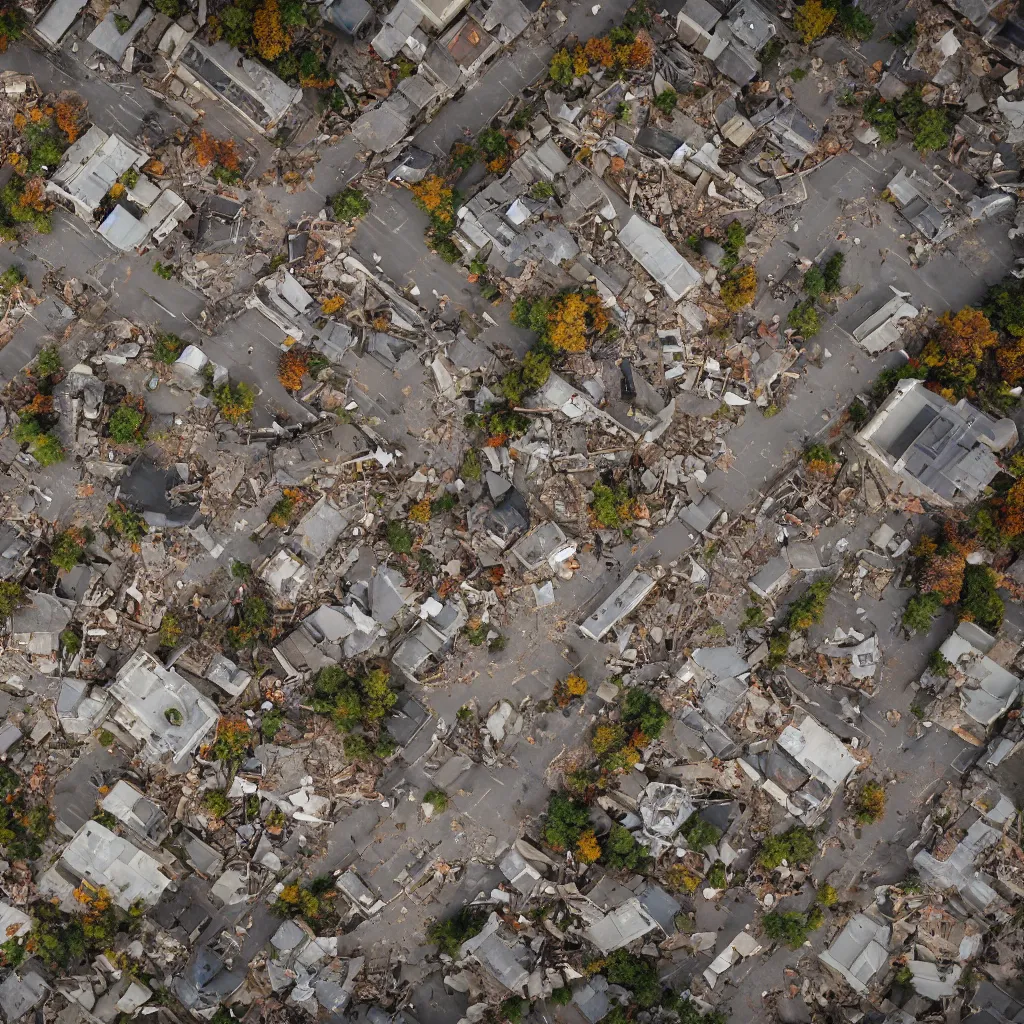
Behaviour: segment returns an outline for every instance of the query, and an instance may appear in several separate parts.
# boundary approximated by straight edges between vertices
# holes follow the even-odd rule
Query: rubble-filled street
[[[1024,14],[1015,3],[851,0],[600,0],[0,0],[0,481],[0,1024],[354,1022],[394,1024],[1024,1024],[1024,146]]]

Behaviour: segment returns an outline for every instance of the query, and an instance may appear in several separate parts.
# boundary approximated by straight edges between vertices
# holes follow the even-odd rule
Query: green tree
[[[678,95],[674,89],[668,87],[654,97],[652,102],[656,109],[666,116],[670,116],[676,108],[678,99]]]
[[[30,451],[41,467],[46,467],[65,460],[66,452],[58,438],[50,432],[46,432],[37,437],[30,445]]]
[[[389,687],[390,677],[388,672],[382,669],[373,669],[361,680],[361,686],[363,697],[363,714],[364,720],[371,722],[377,721],[385,717],[391,710],[397,700],[397,694]]]
[[[650,859],[647,848],[638,843],[628,829],[616,823],[612,827],[604,845],[602,859],[609,867],[628,870],[632,872],[638,872],[644,869]]]
[[[1001,283],[990,288],[985,297],[982,309],[994,327],[1016,338],[1024,338],[1024,282],[1012,277],[1007,277]]]
[[[878,132],[880,141],[887,144],[895,141],[899,133],[899,120],[892,104],[886,103],[879,94],[875,93],[866,100],[862,108],[862,116]]]
[[[12,581],[0,581],[0,619],[5,619],[11,616],[16,609],[24,603],[24,597],[22,588],[20,584]]]
[[[610,984],[621,985],[630,991],[637,1005],[644,1010],[657,1004],[661,996],[662,989],[655,965],[647,959],[633,954],[624,949],[620,949],[613,952],[604,962],[603,973]]]
[[[129,544],[137,543],[149,531],[144,516],[133,511],[122,501],[118,501],[108,504],[104,527],[113,536],[123,537]]]
[[[436,945],[439,952],[447,955],[453,959],[457,959],[463,943],[479,933],[486,922],[485,914],[463,906],[456,914],[444,921],[436,921],[428,927],[426,934],[427,939]]]
[[[1004,613],[1004,604],[996,590],[997,578],[989,566],[968,564],[964,568],[964,578],[960,596],[961,617],[975,622],[984,629],[994,633],[1002,624]]]
[[[901,622],[904,628],[910,631],[925,633],[931,629],[935,617],[941,612],[942,602],[938,594],[934,593],[916,595],[910,599],[903,613]]]
[[[813,300],[807,299],[796,304],[788,315],[786,324],[805,340],[809,339],[818,333],[820,329],[820,319]]]
[[[649,741],[658,737],[669,720],[669,715],[659,701],[642,688],[634,686],[627,690],[621,706],[622,721],[628,731],[639,731]]]
[[[142,445],[145,440],[145,433],[143,427],[146,416],[145,410],[127,402],[121,402],[111,414],[108,424],[109,435],[114,442],[120,444],[131,444]]]
[[[50,560],[53,565],[62,570],[69,571],[85,558],[85,537],[82,531],[76,528],[72,528],[57,535],[52,544]]]
[[[791,865],[809,863],[818,850],[812,833],[798,825],[781,834],[771,834],[766,837],[757,851],[756,860],[760,865],[768,870],[773,870],[781,866],[784,860]]]
[[[589,813],[586,806],[561,793],[552,793],[549,800],[544,828],[545,841],[553,850],[560,851],[574,849],[582,833],[589,827]]]

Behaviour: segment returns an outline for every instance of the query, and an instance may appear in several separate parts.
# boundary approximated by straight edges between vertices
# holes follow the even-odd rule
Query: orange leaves
[[[584,53],[591,63],[595,63],[604,68],[611,68],[615,62],[615,55],[611,41],[606,37],[592,37],[587,42],[584,48]]]
[[[274,60],[291,47],[292,40],[290,34],[284,27],[281,20],[278,0],[266,0],[253,16],[253,34],[260,56],[267,61]]]
[[[344,307],[346,300],[344,296],[336,295],[324,299],[321,305],[321,310],[324,315],[330,315],[339,311]]]
[[[80,124],[85,108],[85,103],[77,99],[57,102],[54,109],[56,124],[65,134],[69,143],[75,142],[80,134],[81,128]]]
[[[201,167],[206,167],[214,163],[229,171],[236,171],[239,167],[239,157],[233,140],[221,140],[208,134],[204,128],[198,136],[193,137],[192,142],[196,160]]]
[[[452,203],[453,193],[452,189],[446,187],[443,179],[437,175],[431,175],[420,182],[410,186],[416,205],[425,212],[439,219],[450,221],[452,218],[448,211]]]
[[[576,848],[576,855],[579,861],[586,864],[595,862],[601,856],[601,849],[594,832],[591,828],[582,833],[577,841]]]
[[[52,204],[45,199],[45,183],[41,177],[37,176],[27,181],[18,202],[22,207],[34,210],[38,212],[46,212],[52,208]]]
[[[626,62],[627,66],[632,69],[639,69],[650,65],[653,55],[653,48],[649,40],[642,35],[635,39],[630,49]]]
[[[998,335],[992,328],[988,319],[980,310],[969,307],[965,307],[956,313],[946,312],[938,318],[938,337],[943,347],[951,357],[970,360],[976,362],[981,360],[985,350],[994,346],[998,340]]]
[[[303,350],[289,349],[280,356],[277,377],[281,384],[288,390],[294,392],[298,391],[302,386],[303,379],[308,369],[309,361],[308,353]]]

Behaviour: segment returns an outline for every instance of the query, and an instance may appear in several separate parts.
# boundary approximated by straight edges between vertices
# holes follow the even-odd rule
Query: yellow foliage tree
[[[408,514],[408,519],[413,522],[423,523],[424,524],[429,522],[431,518],[431,501],[428,495],[419,502],[412,506]]]
[[[736,312],[753,301],[756,295],[757,287],[757,275],[753,266],[744,266],[728,276],[722,283],[720,293],[723,303],[732,312]]]
[[[601,849],[593,830],[588,829],[581,834],[576,845],[576,853],[577,859],[583,863],[587,864],[595,862],[601,856]]]
[[[308,354],[302,350],[289,349],[280,356],[277,374],[278,380],[287,390],[295,392],[301,388],[303,379],[309,364]]]
[[[809,45],[822,36],[829,30],[835,17],[836,11],[823,5],[822,0],[807,0],[804,4],[797,8],[794,15],[794,27],[800,35],[805,45]]]
[[[572,696],[581,696],[585,695],[588,689],[588,684],[586,679],[576,674],[571,674],[567,679],[565,683],[565,687],[568,693]]]
[[[253,17],[253,34],[259,54],[265,60],[274,60],[291,47],[291,36],[282,24],[278,0],[265,0]]]

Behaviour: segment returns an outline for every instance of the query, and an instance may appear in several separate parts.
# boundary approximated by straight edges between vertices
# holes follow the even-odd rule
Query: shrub
[[[816,299],[825,292],[825,280],[824,275],[820,269],[816,266],[812,266],[806,272],[803,279],[802,286],[805,293],[812,299]]]
[[[562,987],[554,989],[550,997],[550,1001],[557,1006],[566,1006],[572,1002],[573,992],[569,985],[563,985]]]
[[[772,834],[766,837],[758,850],[756,857],[757,863],[768,870],[774,870],[785,861],[790,864],[808,863],[818,850],[812,834],[806,829],[796,826],[781,834]]]
[[[575,851],[577,859],[580,863],[589,864],[598,860],[601,855],[601,849],[593,829],[588,829],[583,831],[576,843]]]
[[[72,659],[80,650],[82,645],[81,637],[73,629],[69,628],[64,630],[60,633],[60,646],[65,656]]]
[[[830,576],[812,583],[806,592],[791,605],[787,619],[788,630],[805,631],[822,620],[834,580]]]
[[[804,44],[809,45],[825,34],[829,30],[836,15],[836,11],[823,5],[822,0],[805,0],[805,3],[796,9],[793,20],[794,28],[801,37]]]
[[[1004,613],[1004,603],[996,591],[998,578],[989,566],[966,564],[964,571],[963,585],[960,594],[960,614],[962,619],[976,622],[979,626],[991,632],[997,631],[1002,624]]]
[[[59,569],[69,571],[84,558],[87,539],[83,531],[77,528],[72,527],[58,535],[52,543],[50,559],[51,563]]]
[[[469,448],[464,456],[460,471],[461,476],[464,480],[472,482],[479,481],[482,476],[482,467],[479,456],[475,448]]]
[[[121,500],[108,504],[104,528],[114,536],[122,537],[131,544],[137,543],[149,530],[144,516],[133,511]]]
[[[831,255],[825,265],[823,277],[826,294],[833,294],[839,291],[841,287],[841,276],[845,261],[845,255],[841,252],[836,252]]]
[[[736,312],[753,302],[756,296],[757,288],[757,279],[756,270],[751,266],[745,266],[732,273],[722,282],[720,294],[724,305],[732,312]]]
[[[510,996],[502,1001],[498,1008],[499,1016],[510,1024],[521,1024],[524,1014],[530,1009],[530,1004],[527,1000],[517,996]]]
[[[523,385],[527,391],[533,391],[545,386],[551,374],[551,356],[547,353],[536,349],[532,349],[524,355],[521,367]]]
[[[632,687],[626,693],[621,706],[621,719],[627,731],[640,733],[647,742],[657,738],[669,720],[669,715],[659,701],[640,687]]]
[[[717,890],[722,890],[728,887],[728,882],[726,870],[724,863],[717,859],[712,865],[708,872],[706,879],[708,886]]]
[[[838,12],[838,17],[844,33],[847,37],[862,41],[867,41],[872,37],[875,27],[874,21],[864,12],[863,8],[852,3],[841,3]]]
[[[157,276],[165,280],[171,280],[175,275],[175,271],[173,265],[164,263],[160,261],[154,261],[152,269]]]
[[[863,403],[858,400],[854,400],[849,406],[847,410],[847,414],[849,421],[854,428],[858,429],[864,425],[870,417],[870,413]]]
[[[449,798],[447,794],[444,790],[436,788],[432,788],[424,795],[423,802],[431,805],[435,813],[440,814],[447,810],[449,803]]]
[[[817,334],[820,329],[820,319],[813,301],[809,299],[797,303],[789,313],[787,319],[787,324],[801,337],[806,340]]]
[[[891,143],[897,139],[899,132],[899,121],[894,107],[875,93],[866,100],[862,108],[862,116],[879,133],[879,140],[883,143]]]
[[[830,908],[836,905],[839,900],[838,891],[832,886],[827,884],[823,884],[817,889],[816,899],[824,906]]]
[[[339,221],[351,222],[365,216],[371,208],[370,202],[359,188],[348,187],[331,197],[330,204],[334,218]]]
[[[408,528],[401,521],[393,520],[387,523],[386,532],[386,539],[394,554],[408,554],[412,552],[413,537]]]
[[[182,725],[184,720],[182,713],[177,707],[168,707],[164,712],[164,716],[166,720],[171,726],[178,727]]]
[[[631,992],[636,1003],[640,1008],[645,1009],[652,1007],[659,1001],[662,989],[656,967],[649,960],[628,952],[624,949],[618,949],[605,959],[602,972],[610,984],[623,986]]]
[[[787,912],[773,911],[764,915],[762,919],[762,927],[767,937],[773,941],[783,941],[791,948],[796,949],[801,947],[807,939],[809,932],[820,926],[824,918],[819,914],[791,911]]]
[[[10,581],[0,581],[0,618],[7,619],[24,601],[23,591],[20,584]]]
[[[665,881],[669,889],[678,892],[693,893],[700,885],[700,876],[693,872],[682,863],[677,863],[670,866],[665,875]]]
[[[179,337],[171,333],[161,332],[156,335],[153,353],[153,358],[157,361],[168,365],[175,362],[185,347],[185,342]]]
[[[159,630],[159,648],[170,649],[177,645],[185,633],[177,617],[171,613],[165,613],[162,618]]]
[[[549,800],[544,828],[544,839],[550,847],[559,852],[575,848],[583,832],[589,828],[589,813],[586,806],[561,793],[552,793]]]
[[[773,634],[769,639],[769,653],[765,663],[768,669],[774,668],[781,664],[788,655],[791,642],[791,637],[789,631],[781,630]]]
[[[255,391],[244,382],[233,383],[226,381],[213,391],[212,399],[219,412],[228,422],[238,423],[250,417],[255,401]]]
[[[282,729],[285,723],[284,717],[281,711],[275,708],[263,713],[260,724],[260,730],[265,741],[269,743],[273,741],[278,732]]]
[[[42,348],[37,358],[35,371],[38,376],[45,377],[50,377],[60,372],[63,366],[59,350],[55,344]]]
[[[677,105],[678,95],[675,90],[669,87],[656,95],[652,101],[655,108],[663,114],[667,116],[671,115],[675,110]]]
[[[598,482],[593,485],[593,500],[590,506],[594,518],[600,526],[607,528],[618,528],[631,517],[629,507],[630,498],[628,490],[624,484],[619,484],[612,488]]]
[[[57,437],[51,433],[47,432],[37,437],[30,445],[30,451],[41,467],[46,467],[65,460],[66,454],[65,450]]]
[[[859,788],[853,802],[852,809],[859,824],[871,824],[881,820],[885,813],[886,801],[886,793],[883,785],[875,780],[866,780]]]
[[[555,84],[566,87],[571,85],[575,77],[574,63],[571,55],[568,50],[563,47],[554,54],[549,65],[549,75]]]
[[[480,932],[486,921],[486,916],[465,906],[452,917],[444,921],[436,921],[427,929],[426,938],[437,946],[439,952],[448,955],[453,959],[457,959],[463,943]]]
[[[129,444],[142,445],[145,440],[145,432],[143,428],[146,417],[145,407],[141,400],[133,400],[129,397],[118,405],[112,413],[108,422],[108,430],[110,438],[117,444]]]
[[[952,664],[945,658],[940,647],[931,652],[928,661],[928,668],[932,673],[942,677],[947,677],[952,669]]]
[[[914,122],[914,148],[923,154],[945,148],[950,140],[950,134],[948,117],[945,111],[940,109],[930,109],[923,112]]]
[[[904,628],[909,631],[925,633],[931,629],[934,619],[941,612],[942,602],[938,595],[934,593],[914,595],[909,601],[903,613],[901,622]]]
[[[553,184],[543,180],[534,183],[531,187],[530,194],[533,199],[537,201],[543,201],[555,197],[555,189]]]
[[[807,75],[807,70],[801,67],[796,67],[790,72],[790,76],[793,81],[796,82],[802,81]]]
[[[224,790],[208,790],[204,799],[204,804],[213,817],[218,818],[222,818],[228,814],[232,809],[232,805]]]

